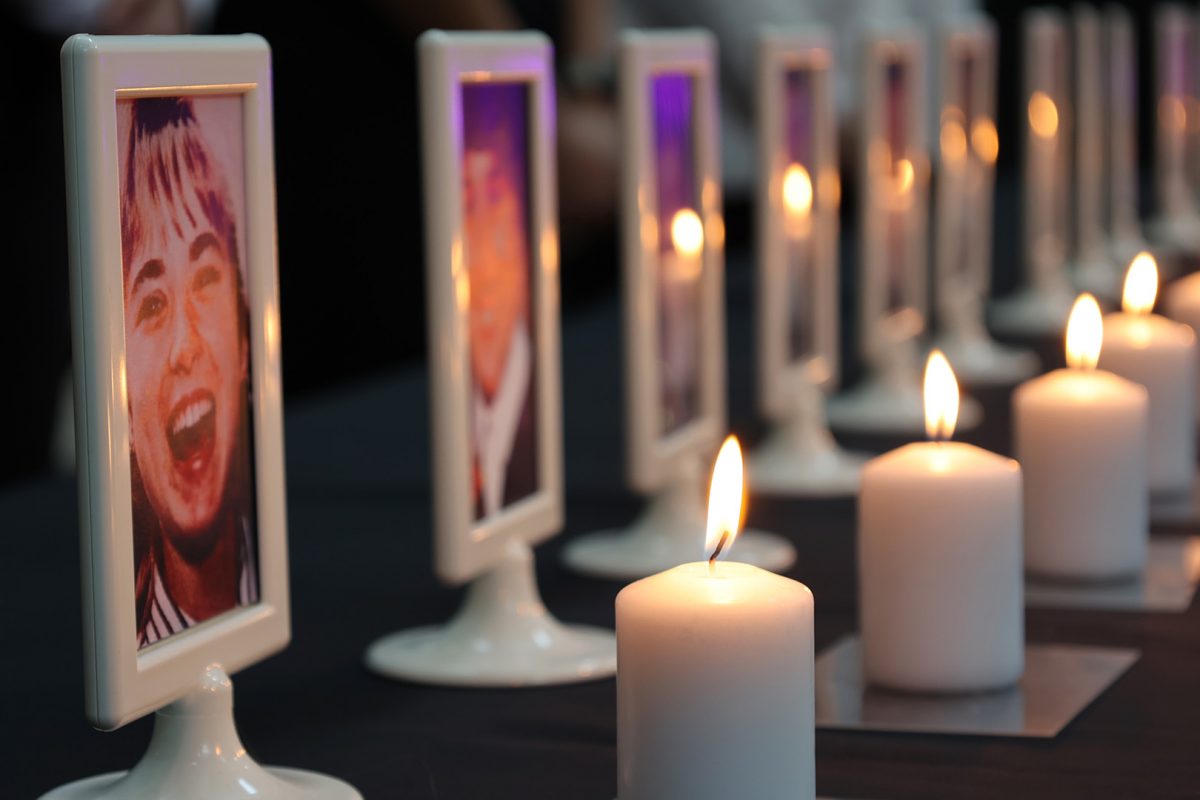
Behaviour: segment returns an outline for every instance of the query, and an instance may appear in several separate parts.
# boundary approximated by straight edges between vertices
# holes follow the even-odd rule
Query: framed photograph
[[[798,394],[811,385],[828,389],[837,383],[839,366],[838,317],[838,222],[840,187],[837,158],[837,121],[834,100],[834,57],[831,37],[823,27],[768,30],[760,36],[758,56],[758,138],[757,255],[759,264],[756,288],[759,402],[765,416],[778,421],[795,417]]]
[[[284,478],[269,47],[261,37],[78,37],[69,38],[62,51],[81,529],[88,717],[100,728],[112,729],[164,705],[191,689],[212,662],[232,673],[283,648],[290,637]]]
[[[925,125],[925,39],[920,30],[904,25],[887,29],[877,28],[865,34],[863,49],[863,100],[860,129],[861,274],[860,339],[865,360],[873,364],[890,357],[896,342],[907,341],[923,333],[927,318],[927,201],[929,169]]]
[[[1200,123],[1196,119],[1196,40],[1193,30],[1193,18],[1183,5],[1165,4],[1156,8],[1154,15],[1157,137],[1155,151],[1155,182],[1158,211],[1165,216],[1186,216],[1194,211],[1195,199],[1190,185],[1191,163],[1195,156],[1193,141],[1198,138],[1194,132]]]
[[[1069,246],[1070,150],[1072,120],[1068,77],[1070,61],[1065,19],[1059,10],[1046,8],[1036,8],[1025,13],[1023,21],[1024,92],[1026,108],[1026,132],[1023,165],[1024,172],[1023,221],[1028,276],[1032,287],[1049,290],[1061,284]]]
[[[705,30],[670,31],[625,31],[620,40],[619,80],[623,151],[621,210],[626,363],[627,452],[630,482],[637,491],[653,492],[676,480],[684,462],[709,455],[719,442],[725,428],[724,374],[723,249],[724,230],[719,173],[715,39]]]
[[[975,305],[990,292],[994,171],[998,150],[998,137],[995,122],[995,31],[991,21],[981,16],[957,23],[943,30],[940,40],[939,67],[940,85],[938,154],[940,158],[937,180],[935,270],[939,314],[950,314],[965,305]]]
[[[563,498],[559,332],[557,199],[555,190],[553,53],[548,39],[540,34],[449,33],[432,30],[419,41],[426,220],[436,567],[443,580],[465,583],[496,563],[511,540],[535,544],[562,528]]]
[[[1138,194],[1138,136],[1137,127],[1138,113],[1137,56],[1134,24],[1129,11],[1122,6],[1111,4],[1104,9],[1105,51],[1106,117],[1104,123],[1108,162],[1106,218],[1109,235],[1117,244],[1119,263],[1127,260],[1120,257],[1130,245],[1141,245]]]

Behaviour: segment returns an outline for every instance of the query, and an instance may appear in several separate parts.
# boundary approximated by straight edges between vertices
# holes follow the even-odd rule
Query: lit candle
[[[707,529],[709,560],[682,565],[626,586],[616,598],[618,650],[618,800],[726,800],[733,797],[752,797],[756,800],[810,800],[815,797],[814,738],[813,596],[803,584],[746,564],[717,560],[728,549],[739,528],[743,495],[741,455],[735,438],[728,438],[721,450],[713,470]]]
[[[1145,563],[1148,533],[1148,500],[1146,473],[1148,446],[1148,400],[1145,388],[1111,373],[1095,369],[1106,334],[1095,298],[1085,293],[1075,303],[1066,330],[1066,356],[1069,367],[1038,377],[1020,386],[1014,394],[1015,453],[1025,473],[1025,562],[1028,572],[1050,576],[1080,579],[1101,579],[1131,574]]]
[[[1021,469],[1016,462],[974,446],[950,441],[958,414],[958,387],[949,364],[939,351],[934,351],[927,364],[924,391],[927,434],[934,441],[909,444],[872,460],[864,467],[859,502],[859,598],[864,674],[869,683],[909,691],[948,692],[990,689],[1017,682],[1023,670],[1023,587],[1021,553]]]
[[[1194,333],[1200,332],[1200,273],[1194,273],[1172,283],[1165,291],[1165,308],[1167,316],[1192,328]],[[1194,390],[1195,421],[1200,424],[1200,369],[1197,369],[1197,383]]]
[[[1127,274],[1122,301],[1123,311],[1106,315],[1104,319],[1104,346],[1100,358],[1101,367],[1145,387],[1149,396],[1149,438],[1148,485],[1152,493],[1175,493],[1190,491],[1195,475],[1194,395],[1196,378],[1195,334],[1189,327],[1152,313],[1157,291],[1157,267],[1152,255],[1144,252],[1134,257]]]

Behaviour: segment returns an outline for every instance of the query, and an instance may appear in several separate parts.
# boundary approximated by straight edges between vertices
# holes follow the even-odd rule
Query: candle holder
[[[1027,574],[1025,585],[1025,608],[1082,609],[1117,611],[1182,612],[1189,608],[1200,580],[1200,537],[1181,537],[1153,536],[1149,541],[1146,563],[1136,575],[1123,579],[1100,581],[1063,581]]]
[[[470,583],[461,609],[448,624],[398,632],[376,641],[366,651],[366,665],[372,671],[389,678],[441,685],[487,687],[512,687],[569,683],[609,677],[616,671],[615,638],[611,631],[585,626],[570,626],[562,624],[547,611],[538,592],[531,549],[516,541],[507,547],[502,561]]]
[[[698,534],[705,529],[706,512],[703,500],[704,482],[703,462],[696,457],[681,464],[676,477],[667,487],[651,496],[640,516],[627,528],[587,534],[566,543],[563,552],[564,563],[573,570],[593,576],[617,580],[640,578],[705,557]],[[784,570],[794,563],[796,554],[793,546],[780,535],[745,529],[738,537],[734,545],[733,556],[736,560],[776,572]]]
[[[857,636],[843,637],[817,657],[815,673],[816,721],[817,729],[1050,739],[1056,737],[1072,720],[1105,691],[1141,657],[1138,649],[1052,644],[1026,644],[1023,674],[1017,685],[996,691],[949,694],[925,694],[897,692],[872,687],[864,680],[861,643]]]
[[[1040,8],[1026,12],[1023,23],[1023,38],[1026,126],[1023,186],[1023,231],[1024,277],[1022,287],[1015,294],[993,301],[990,323],[997,330],[1012,335],[1052,335],[1062,331],[1075,297],[1067,269],[1068,223],[1070,208],[1070,167],[1068,155],[1070,96],[1066,79],[1069,64],[1065,20],[1060,11]]]
[[[967,385],[1007,385],[1032,376],[1040,365],[1034,353],[1000,345],[990,337],[984,323],[984,300],[991,289],[992,207],[998,140],[995,124],[995,29],[986,17],[973,15],[948,23],[942,30],[939,50],[941,91],[940,168],[937,174],[935,249],[936,296],[939,334],[936,343]]]
[[[247,753],[239,737],[234,720],[232,682],[219,665],[212,665],[205,671],[199,683],[179,699],[156,711],[151,741],[144,756],[131,771],[103,775],[68,784],[42,796],[42,800],[134,800],[169,797],[173,800],[233,800],[244,797],[259,800],[361,800],[361,795],[349,785],[330,777],[302,770],[260,767]]]
[[[759,411],[775,425],[763,443],[749,456],[750,484],[755,491],[796,496],[837,496],[855,494],[865,456],[840,450],[827,427],[824,394],[837,383],[840,359],[838,283],[838,212],[840,201],[833,81],[834,59],[831,33],[821,25],[795,28],[769,28],[760,33],[758,48],[757,119],[759,147],[756,247],[758,272],[755,290],[756,347]]]

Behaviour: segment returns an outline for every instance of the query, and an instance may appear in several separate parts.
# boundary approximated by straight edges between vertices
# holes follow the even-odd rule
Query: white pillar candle
[[[1200,332],[1200,273],[1194,273],[1173,283],[1167,288],[1164,300],[1165,310],[1168,317],[1191,327],[1194,333]],[[1195,421],[1200,424],[1200,367],[1196,370],[1197,382],[1194,386],[1194,407]],[[1200,354],[1200,347],[1196,350]]]
[[[1099,363],[1100,367],[1144,386],[1149,394],[1149,440],[1148,483],[1151,493],[1178,493],[1190,491],[1196,474],[1195,457],[1194,395],[1196,387],[1195,335],[1189,327],[1152,313],[1157,287],[1157,269],[1152,255],[1142,252],[1133,259],[1126,278],[1123,299],[1123,311],[1106,315],[1104,321],[1104,344]]]
[[[949,442],[957,416],[958,390],[951,368],[939,351],[933,352],[926,370],[925,391],[927,430],[934,441],[910,444],[871,460],[863,470],[859,502],[859,603],[865,678],[873,684],[909,691],[954,692],[1002,687],[1017,682],[1023,670],[1023,589],[1021,543],[1021,469],[1015,461],[967,444]]]
[[[727,800],[736,796],[763,800],[811,800],[815,797],[813,596],[803,584],[747,564],[715,561],[685,564],[631,584],[620,592],[616,601],[618,652],[618,800]],[[715,468],[709,514],[709,540],[718,551],[737,530],[742,495],[740,454],[732,437],[722,449]],[[731,452],[736,453],[736,486],[732,477]]]
[[[1071,579],[1105,579],[1138,572],[1145,563],[1148,537],[1148,498],[1146,474],[1148,447],[1148,400],[1145,388],[1111,373],[1095,369],[1104,335],[1099,308],[1091,294],[1078,298],[1066,328],[1067,367],[1023,383],[1014,394],[1014,425],[1015,453],[1024,471],[1025,565],[1029,573]]]

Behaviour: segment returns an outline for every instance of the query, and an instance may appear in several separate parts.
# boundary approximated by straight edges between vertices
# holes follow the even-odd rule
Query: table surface
[[[519,690],[438,689],[385,681],[362,668],[362,652],[373,639],[395,630],[445,620],[455,611],[462,591],[441,586],[432,575],[428,454],[428,407],[424,369],[415,367],[348,386],[288,408],[286,425],[294,637],[288,650],[235,676],[237,719],[244,743],[260,763],[325,771],[355,784],[367,798],[521,798],[611,799],[615,793],[615,684],[612,679],[567,687]],[[1144,651],[1136,665],[1053,741],[913,735],[818,732],[817,781],[820,794],[846,798],[1200,798],[1200,607],[1181,615],[1032,610],[1027,613],[1028,640],[1131,646]],[[145,718],[111,734],[91,731],[83,716],[76,507],[73,481],[47,478],[8,488],[0,497],[8,548],[3,562],[5,592],[0,624],[9,660],[10,689],[4,703],[5,797],[31,797],[69,780],[130,767],[144,752],[151,727]],[[558,563],[563,539],[631,520],[640,506],[622,479],[620,324],[616,296],[608,296],[564,319],[564,388],[567,508],[566,532],[536,552],[541,590],[549,609],[563,620],[612,626],[618,584],[573,576]],[[816,639],[819,650],[855,628],[854,501],[782,501],[753,498],[748,523],[790,536],[800,556],[789,574],[811,586],[817,600]],[[731,267],[728,281],[730,406],[731,426],[751,444],[763,433],[754,413],[749,279],[744,264]],[[978,394],[989,417],[981,429],[962,438],[1005,452],[1008,448],[1008,392],[993,390]],[[896,443],[876,438],[851,443],[880,450]]]

